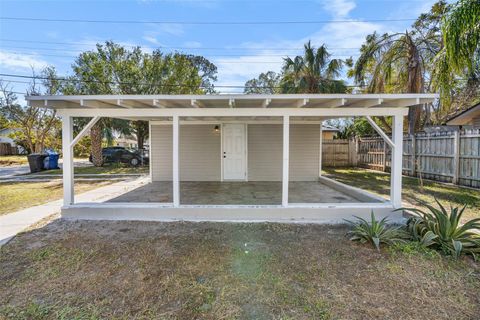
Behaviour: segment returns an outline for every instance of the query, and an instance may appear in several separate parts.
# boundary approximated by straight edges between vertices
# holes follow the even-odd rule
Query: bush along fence
[[[403,150],[403,173],[407,175],[444,182],[448,182],[471,187],[480,188],[480,129],[468,129],[467,130],[426,133],[418,133],[413,136],[405,136]],[[375,170],[390,171],[391,152],[390,148],[381,137],[365,137],[352,140],[323,140],[322,164],[326,167],[353,166],[363,167]]]

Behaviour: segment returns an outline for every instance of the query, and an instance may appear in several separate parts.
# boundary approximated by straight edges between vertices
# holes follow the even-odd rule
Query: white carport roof
[[[272,95],[264,94],[253,94],[249,95],[243,94],[227,95],[80,95],[26,96],[26,99],[31,105],[56,109],[118,109],[187,108],[306,108],[353,108],[404,107],[432,102],[438,98],[438,94],[276,94]]]

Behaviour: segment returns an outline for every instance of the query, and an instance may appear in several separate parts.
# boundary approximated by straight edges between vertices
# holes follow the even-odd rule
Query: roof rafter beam
[[[329,108],[333,108],[345,106],[346,102],[347,104],[347,99],[343,98],[339,99],[335,99],[331,101],[327,102],[321,105]]]
[[[157,108],[165,108],[166,106],[160,103],[161,102],[157,99],[153,99],[152,101],[152,105]]]
[[[373,120],[370,116],[366,116],[366,119],[375,130],[393,150],[395,148],[395,144],[393,142],[388,136]]]
[[[385,101],[385,104],[389,106],[402,107],[407,107],[421,104],[421,102],[420,98],[416,97],[418,98],[414,98],[395,100],[389,100]]]
[[[46,100],[42,101],[42,100],[37,101],[33,100],[31,100],[27,102],[29,106],[41,108],[71,108],[77,108],[81,107],[79,101],[78,102],[74,101],[64,101]]]
[[[377,98],[379,99],[367,99],[353,102],[347,106],[351,107],[363,107],[368,108],[380,105],[383,103],[383,99],[381,98]]]
[[[262,103],[262,108],[267,108],[271,103],[272,99],[269,98],[265,99]]]
[[[191,99],[191,106],[195,108],[203,108],[204,106],[202,102],[196,99]]]
[[[137,100],[131,100],[117,99],[117,105],[127,108],[138,108],[138,107],[142,108],[147,107],[151,107],[151,105],[147,104]]]
[[[308,102],[309,104],[309,99],[302,99],[296,102],[296,107],[299,108],[307,106]]]
[[[118,105],[114,103],[111,103],[103,101],[95,100],[90,100],[82,99],[80,100],[80,104],[82,107],[91,108],[95,108],[93,109],[100,108],[113,108],[118,107]]]

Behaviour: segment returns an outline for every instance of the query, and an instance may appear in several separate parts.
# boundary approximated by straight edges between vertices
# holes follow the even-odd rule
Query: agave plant
[[[438,200],[434,199],[438,205],[438,209],[430,205],[426,205],[429,211],[412,208],[405,209],[416,214],[410,218],[407,223],[407,229],[414,240],[419,242],[426,247],[433,247],[453,256],[458,257],[463,253],[470,254],[476,259],[480,252],[480,218],[473,219],[462,225],[460,221],[466,207],[466,205],[462,207],[450,207],[449,212]]]
[[[354,227],[352,230],[348,232],[351,241],[359,241],[362,243],[371,243],[379,252],[381,243],[390,244],[403,241],[406,236],[405,232],[399,227],[389,226],[387,218],[384,218],[378,222],[372,210],[370,221],[356,216],[355,215],[356,221],[345,220]]]

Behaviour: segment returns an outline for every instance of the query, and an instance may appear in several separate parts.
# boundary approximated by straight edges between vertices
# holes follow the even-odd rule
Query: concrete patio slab
[[[182,181],[180,184],[180,190],[181,194],[180,199],[181,204],[190,205],[277,205],[281,204],[281,198],[282,182],[202,182]],[[355,196],[355,193],[345,193],[326,184],[318,181],[311,181],[305,182],[289,182],[289,203],[347,203],[370,202],[381,202],[379,201],[369,201]],[[153,182],[111,199],[107,202],[168,203],[173,201],[172,181],[164,181],[162,182]]]

